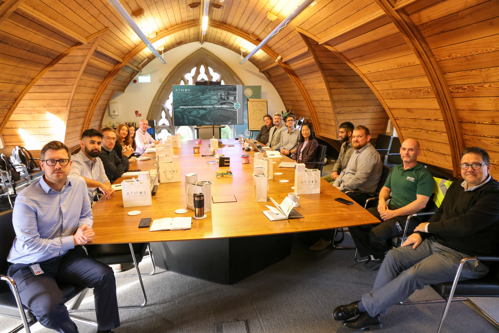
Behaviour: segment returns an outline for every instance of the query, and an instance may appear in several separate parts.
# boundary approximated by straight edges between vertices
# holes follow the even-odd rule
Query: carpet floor
[[[146,308],[120,310],[121,326],[115,332],[166,332],[263,333],[342,332],[347,332],[340,323],[333,320],[331,314],[336,306],[352,302],[371,289],[376,273],[359,271],[359,265],[353,261],[353,250],[335,250],[329,249],[319,253],[310,252],[302,243],[295,239],[292,253],[288,258],[232,286],[225,286],[161,270],[152,276],[143,276],[149,304]],[[439,304],[392,306],[382,320],[384,332],[436,332],[445,304]],[[443,332],[496,332],[495,328],[463,302],[454,302],[451,307],[444,325]],[[133,277],[117,278],[119,306],[141,304],[142,297],[137,279]],[[431,288],[427,287],[411,295],[411,300],[433,299],[440,298]],[[9,331],[21,322],[1,317],[1,330]],[[93,308],[93,293],[89,291],[80,308]],[[151,261],[147,258],[139,265],[143,274],[151,271]],[[95,332],[97,328],[78,323],[80,333]],[[32,332],[50,332],[36,323],[32,328]],[[91,312],[78,315],[83,318],[94,319],[95,315]],[[490,308],[497,308],[497,302],[488,304]],[[126,274],[135,272],[134,268]]]

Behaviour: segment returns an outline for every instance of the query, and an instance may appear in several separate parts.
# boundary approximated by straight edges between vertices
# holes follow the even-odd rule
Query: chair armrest
[[[409,224],[409,222],[412,217],[429,215],[433,215],[437,212],[433,211],[434,212],[426,212],[420,211],[420,212],[412,214],[407,217],[402,238],[402,244],[406,239],[407,231]]]
[[[10,286],[16,301],[17,306],[20,314],[20,316],[23,322],[24,327],[29,329],[29,324],[27,320],[26,316],[18,291],[17,286],[14,280],[6,275],[0,274],[0,280],[7,282]]]
[[[499,257],[491,256],[479,256],[476,258],[480,261],[499,261]]]
[[[367,206],[369,202],[375,200],[379,200],[379,197],[375,196],[376,197],[369,198],[367,199],[365,205],[364,204],[364,209],[367,209]]]

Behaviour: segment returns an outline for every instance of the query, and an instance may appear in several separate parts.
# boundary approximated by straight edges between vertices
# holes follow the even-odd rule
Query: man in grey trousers
[[[477,147],[465,148],[461,155],[461,174],[464,180],[454,182],[449,188],[440,208],[428,223],[422,223],[417,226],[414,233],[410,235],[401,247],[388,252],[377,275],[372,291],[363,295],[362,300],[337,307],[332,314],[335,320],[344,321],[342,326],[355,330],[377,329],[382,327],[380,315],[386,313],[388,307],[406,299],[416,290],[428,285],[453,281],[461,259],[471,256],[495,256],[499,254],[497,239],[499,235],[499,183],[490,176],[490,158],[486,151]],[[459,280],[477,279],[486,275],[489,268],[478,260],[465,263]]]

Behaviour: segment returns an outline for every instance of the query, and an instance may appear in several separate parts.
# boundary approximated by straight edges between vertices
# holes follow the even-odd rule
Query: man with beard
[[[275,150],[279,150],[280,146],[281,137],[282,131],[286,129],[282,121],[282,117],[280,113],[275,113],[273,117],[273,122],[274,126],[270,129],[268,141],[266,144],[269,147]]]
[[[345,122],[340,125],[339,130],[339,137],[342,144],[338,158],[333,166],[333,170],[331,175],[325,176],[322,178],[332,184],[338,177],[342,170],[345,169],[352,154],[354,150],[352,143],[352,134],[354,129],[354,125],[350,122]]]
[[[417,159],[421,152],[419,144],[415,139],[407,139],[401,144],[400,153],[403,164],[394,166],[389,175],[379,195],[378,208],[368,208],[368,211],[383,222],[379,224],[354,227],[348,228],[351,234],[361,257],[369,256],[369,260],[365,262],[361,269],[367,271],[379,269],[386,253],[391,247],[387,242],[394,236],[402,235],[408,215],[414,214],[425,207],[433,191],[434,181],[430,173]],[[391,197],[389,205],[385,203]],[[410,228],[409,233],[414,232]]]
[[[88,129],[83,132],[80,144],[80,151],[72,157],[73,162],[70,175],[74,175],[81,176],[86,182],[91,202],[99,198],[96,196],[97,192],[99,188],[108,199],[113,197],[115,192],[105,172],[104,166],[99,156],[101,152],[102,138],[103,137],[102,133],[94,129]]]
[[[379,154],[369,142],[371,138],[369,129],[366,126],[360,125],[355,127],[352,136],[352,145],[355,150],[352,154],[346,168],[342,170],[340,174],[332,185],[344,192],[350,191],[347,195],[363,207],[369,195],[365,192],[371,193],[375,191],[381,178],[383,165]]]
[[[453,281],[461,260],[466,257],[497,256],[499,252],[497,239],[499,235],[499,183],[490,176],[491,167],[489,154],[479,147],[467,147],[461,154],[461,174],[463,181],[456,181],[450,186],[440,207],[428,223],[421,223],[400,247],[389,251],[376,277],[372,291],[363,294],[361,300],[347,305],[338,306],[333,313],[334,320],[343,321],[343,326],[357,331],[382,328],[380,314],[385,314],[389,307],[406,299],[417,289],[423,289],[425,285],[431,285]],[[490,271],[485,264],[477,260],[466,262],[462,268],[460,280],[478,279],[483,277]]]
[[[381,177],[383,165],[379,154],[369,142],[371,137],[369,129],[365,126],[360,125],[354,128],[352,135],[352,141],[353,151],[346,167],[341,172],[332,185],[344,192],[350,191],[346,194],[363,207],[369,195],[363,192],[374,192],[376,189]],[[332,230],[322,231],[321,238],[309,248],[313,251],[321,251],[332,244]]]

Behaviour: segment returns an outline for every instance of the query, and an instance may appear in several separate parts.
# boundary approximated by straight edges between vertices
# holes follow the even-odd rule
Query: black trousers
[[[364,207],[367,199],[371,197],[373,197],[369,195],[364,193],[352,192],[346,193],[347,197],[348,196],[357,203],[363,207]],[[332,239],[334,229],[330,229],[326,230],[313,232],[317,234],[317,239],[322,238],[327,241],[331,241]]]
[[[9,267],[8,274],[16,283],[20,296],[23,305],[30,310],[42,325],[59,332],[68,333],[77,332],[77,327],[71,319],[64,303],[62,293],[56,283],[67,282],[94,288],[94,296],[98,327],[99,330],[110,330],[120,326],[116,292],[116,285],[113,271],[110,267],[87,256],[80,245],[69,251],[64,256],[58,257],[39,263],[44,273],[35,277],[27,264],[13,264]]]
[[[399,216],[382,222],[382,223],[348,228],[358,250],[360,256],[363,257],[371,255],[377,259],[383,259],[386,252],[392,247],[387,242],[393,237],[398,236],[403,234],[407,218],[407,215]],[[382,220],[376,206],[375,208],[369,208],[368,211],[377,218]],[[416,225],[412,222],[413,227],[412,230],[408,230],[408,234],[412,233]],[[388,207],[391,209],[397,209],[394,207]]]

